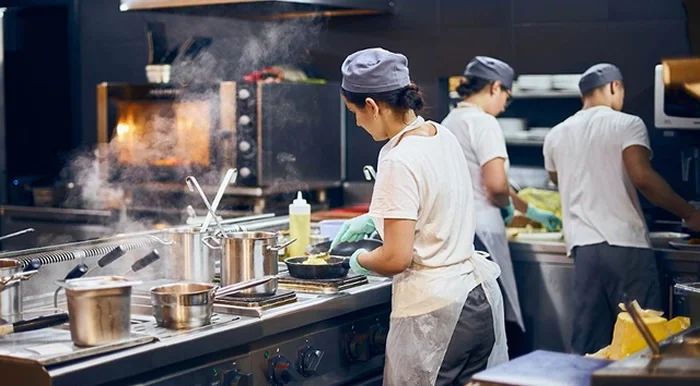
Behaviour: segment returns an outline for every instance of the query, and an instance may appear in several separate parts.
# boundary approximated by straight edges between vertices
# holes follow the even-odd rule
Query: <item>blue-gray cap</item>
[[[617,66],[607,63],[599,63],[591,67],[583,73],[579,82],[579,89],[582,95],[590,91],[601,86],[605,85],[614,81],[622,81],[623,79],[621,72]]]
[[[341,87],[347,91],[357,93],[379,93],[397,90],[405,87],[410,84],[410,79],[407,59],[404,55],[391,52],[381,48],[370,48],[355,52],[347,57],[341,66],[342,78],[342,82]]]
[[[512,89],[512,85],[515,73],[511,66],[500,60],[495,58],[484,56],[475,56],[467,65],[464,72],[464,77],[476,77],[491,81],[500,81],[503,86],[508,89]]]

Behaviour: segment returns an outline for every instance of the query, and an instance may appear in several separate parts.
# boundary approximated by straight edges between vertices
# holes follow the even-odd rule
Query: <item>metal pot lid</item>
[[[61,280],[55,281],[56,285],[60,286],[68,290],[77,291],[84,291],[130,287],[143,283],[139,281],[130,280],[124,277],[118,276],[98,276],[96,277],[81,278],[66,280],[68,281]]]

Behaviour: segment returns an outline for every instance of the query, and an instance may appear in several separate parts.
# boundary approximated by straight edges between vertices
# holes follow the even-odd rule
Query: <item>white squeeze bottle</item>
[[[296,238],[296,242],[292,243],[288,248],[290,257],[299,256],[304,256],[307,248],[310,243],[310,205],[304,200],[300,191],[297,194],[297,198],[289,206],[289,224],[290,238],[292,239]]]

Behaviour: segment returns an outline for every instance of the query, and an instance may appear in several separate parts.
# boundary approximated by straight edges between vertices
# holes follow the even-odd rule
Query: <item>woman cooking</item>
[[[393,277],[392,312],[386,348],[384,385],[464,385],[476,371],[507,361],[501,293],[496,282],[499,272],[498,266],[474,251],[473,192],[465,158],[453,134],[437,123],[426,121],[415,113],[424,106],[420,91],[410,80],[406,56],[373,47],[348,56],[342,66],[342,96],[347,108],[355,115],[357,123],[377,141],[389,140],[380,151],[377,174],[369,213],[347,221],[332,243],[358,240],[377,230],[385,243],[371,252],[361,249],[351,255],[350,264],[355,272],[365,274],[372,272]],[[454,216],[456,209],[467,216]]]
[[[552,213],[540,210],[522,200],[510,189],[507,173],[509,165],[505,141],[500,127],[495,117],[504,111],[511,97],[510,93],[514,77],[514,71],[508,64],[497,59],[483,56],[477,56],[469,62],[465,70],[463,82],[458,87],[457,91],[463,99],[448,115],[441,123],[457,137],[465,156],[473,183],[473,192],[476,209],[476,243],[479,248],[481,243],[501,269],[500,283],[506,298],[506,321],[517,323],[521,336],[524,327],[505,229],[505,225],[513,218],[514,207],[534,221],[543,223],[549,231],[561,226],[561,221]]]

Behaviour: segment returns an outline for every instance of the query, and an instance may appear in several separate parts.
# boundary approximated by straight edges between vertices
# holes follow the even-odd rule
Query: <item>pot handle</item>
[[[272,246],[267,246],[268,250],[274,251],[276,252],[287,247],[288,246],[297,241],[297,239],[295,238],[290,240],[289,240],[281,244],[276,245]]]
[[[215,288],[213,297],[216,298],[226,296],[243,290],[267,283],[271,280],[277,277],[274,275],[269,275],[261,278],[249,280],[234,284],[225,287]]]
[[[29,271],[20,272],[12,275],[0,278],[0,290],[10,283],[17,281],[24,281],[29,279],[35,275],[39,270],[31,270]]]
[[[213,250],[220,249],[218,250],[222,249],[222,246],[219,240],[218,240],[214,237],[210,235],[206,236],[201,239],[201,242],[209,248]],[[210,241],[214,243],[214,245],[210,244]]]
[[[148,237],[158,242],[163,245],[169,246],[174,244],[174,240],[164,240],[154,235],[148,235]]]

